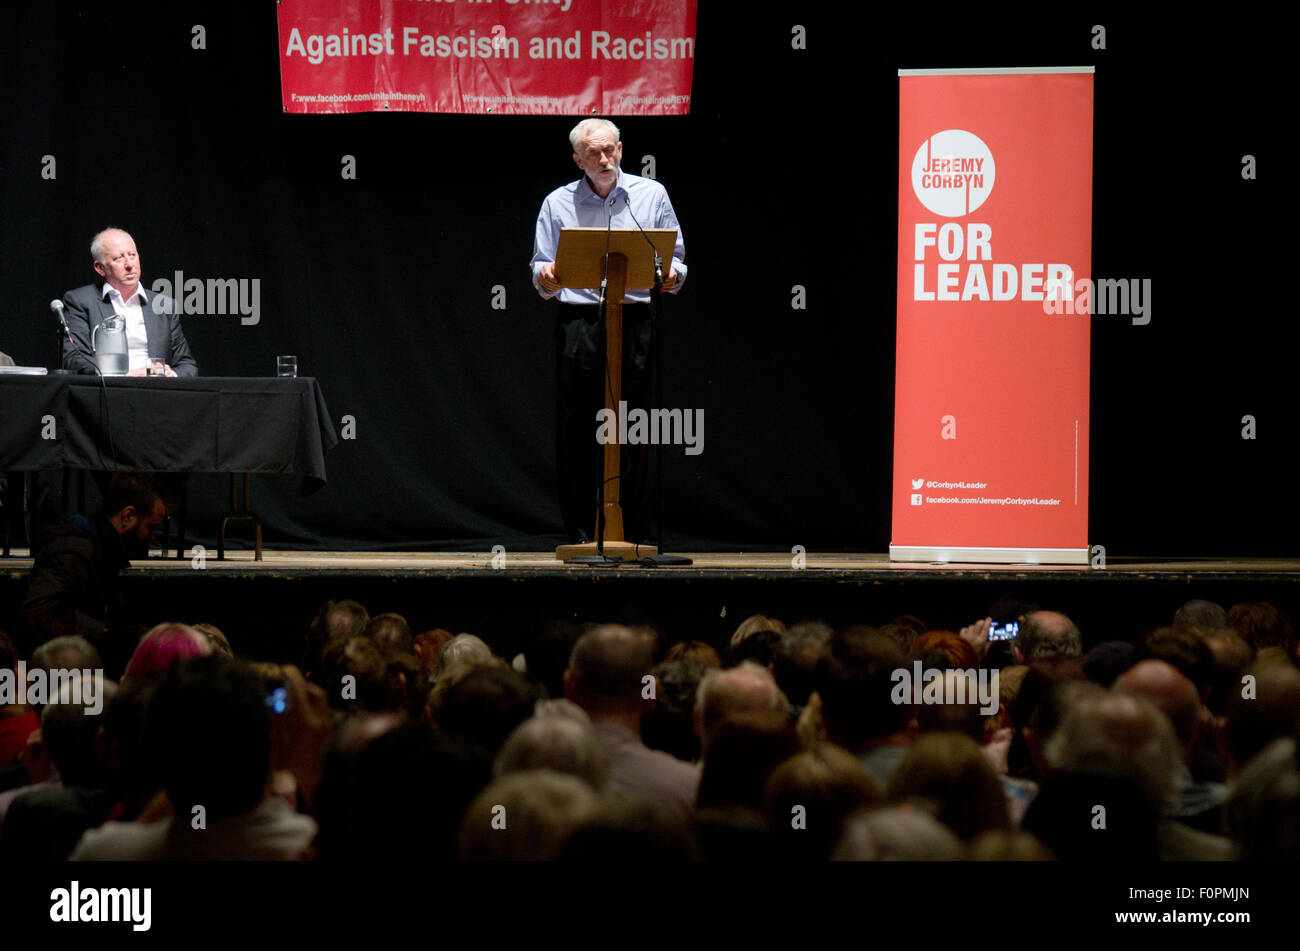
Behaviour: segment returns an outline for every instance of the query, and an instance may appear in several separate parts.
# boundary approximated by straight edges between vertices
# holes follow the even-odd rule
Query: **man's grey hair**
[[[80,635],[65,635],[50,639],[33,650],[31,666],[48,671],[56,669],[67,669],[90,670],[102,668],[103,664],[99,653],[90,641]]]
[[[102,230],[93,237],[90,247],[90,252],[92,257],[92,261],[102,263],[104,259],[103,237],[110,232],[121,232],[129,237],[131,236],[121,228],[113,227],[109,227]]]
[[[621,140],[619,128],[611,121],[603,118],[586,118],[573,127],[569,135],[569,140],[574,152],[580,154],[582,138],[591,132],[600,131],[609,131],[614,137],[617,142]]]
[[[955,834],[928,813],[893,807],[860,812],[846,821],[842,837],[831,858],[836,861],[953,861],[963,858],[963,846]]]
[[[602,790],[609,776],[609,763],[591,725],[569,716],[533,716],[521,724],[507,737],[494,763],[494,775],[498,777],[534,769],[548,769],[584,780],[596,791]]]
[[[534,717],[543,718],[551,717],[572,719],[581,723],[588,727],[593,725],[589,715],[579,706],[571,701],[564,698],[548,698],[538,700],[534,707]]]
[[[594,814],[601,799],[586,783],[575,777],[548,770],[533,770],[504,776],[494,780],[474,798],[460,823],[460,857],[464,860],[544,861],[553,859],[571,832]],[[493,822],[497,809],[504,809],[509,824],[496,829]]]
[[[454,664],[463,661],[473,664],[487,663],[493,660],[494,655],[491,649],[483,640],[472,634],[462,633],[452,638],[444,647],[438,658],[434,675],[435,680]]]
[[[740,712],[771,711],[787,717],[789,713],[789,703],[770,672],[766,668],[751,661],[746,661],[735,667],[722,671],[710,670],[703,677],[697,689],[696,703],[699,713],[701,733],[707,736],[728,716]]]
[[[1046,745],[1045,755],[1054,768],[1076,772],[1095,773],[1130,778],[1138,785],[1149,802],[1160,812],[1169,804],[1177,791],[1182,760],[1180,743],[1168,718],[1145,698],[1131,694],[1111,692],[1097,695],[1083,695],[1066,715],[1060,727]]]
[[[1018,646],[1026,662],[1037,659],[1059,656],[1079,658],[1083,656],[1081,632],[1065,614],[1049,611],[1034,611],[1026,615],[1018,637]]]

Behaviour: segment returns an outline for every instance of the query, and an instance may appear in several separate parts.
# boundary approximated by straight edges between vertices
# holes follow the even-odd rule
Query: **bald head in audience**
[[[583,635],[574,646],[564,678],[566,697],[585,710],[594,721],[608,719],[626,722],[635,730],[649,705],[641,699],[645,681],[653,662],[653,642],[650,636],[621,625],[602,625]]]
[[[1026,614],[1014,647],[1017,663],[1023,663],[1042,658],[1061,656],[1078,658],[1083,656],[1081,632],[1069,618],[1060,612],[1037,610]]]
[[[1152,806],[1159,810],[1171,802],[1177,791],[1180,754],[1177,737],[1167,718],[1149,701],[1138,695],[1115,691],[1084,694],[1072,707],[1046,747],[1046,756],[1054,768],[1078,772],[1106,773],[1130,778],[1136,783]]]
[[[1195,685],[1172,665],[1160,660],[1148,659],[1136,664],[1116,680],[1113,689],[1117,692],[1143,697],[1168,717],[1174,728],[1185,756],[1197,740],[1202,723],[1202,705]]]
[[[698,687],[695,711],[696,732],[700,739],[702,757],[706,757],[717,729],[727,718],[749,713],[773,713],[786,717],[789,713],[789,705],[771,673],[765,668],[751,662],[745,662],[731,669],[707,674]]]

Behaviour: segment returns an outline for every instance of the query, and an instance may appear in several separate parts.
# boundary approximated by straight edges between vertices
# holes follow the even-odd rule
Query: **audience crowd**
[[[330,861],[418,856],[432,860],[760,859],[849,860],[1248,860],[1300,858],[1300,660],[1294,628],[1271,604],[1190,601],[1138,643],[1088,640],[1065,614],[1006,602],[959,631],[933,630],[914,615],[839,628],[754,615],[725,644],[673,637],[655,627],[550,621],[511,659],[472,633],[414,632],[405,618],[344,600],[327,602],[302,630],[301,655],[277,665],[243,659],[239,634],[204,624],[164,623],[146,632],[119,671],[79,633],[14,640],[0,631],[0,769],[0,857],[63,860],[241,859]],[[1014,640],[989,640],[995,618],[1021,624]],[[40,675],[47,692],[11,689]]]

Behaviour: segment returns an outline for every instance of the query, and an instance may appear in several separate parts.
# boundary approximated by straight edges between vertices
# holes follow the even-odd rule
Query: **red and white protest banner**
[[[896,385],[891,556],[892,560],[1051,563],[1088,563],[1089,314],[1051,312],[1044,300],[1072,298],[1075,282],[1091,278],[1093,68],[900,70],[899,205]]]
[[[680,115],[689,113],[694,60],[697,0],[373,0],[279,0],[278,13],[283,108],[289,113],[346,113],[376,111],[552,115]]]

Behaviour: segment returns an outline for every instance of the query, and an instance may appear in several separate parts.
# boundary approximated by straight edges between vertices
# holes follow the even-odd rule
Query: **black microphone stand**
[[[665,554],[663,540],[663,511],[664,489],[663,466],[663,445],[662,441],[654,448],[656,471],[656,525],[655,538],[657,553],[637,558],[637,563],[647,567],[676,566],[688,566],[693,564],[693,560],[686,556]],[[654,344],[654,369],[652,379],[652,398],[662,398],[662,300],[663,260],[655,247],[655,279],[650,294],[650,315]]]
[[[70,344],[75,344],[61,309],[54,311],[57,317],[59,325],[56,329],[56,356],[51,373],[55,375],[75,375],[76,371],[63,368],[63,345],[65,340]]]

